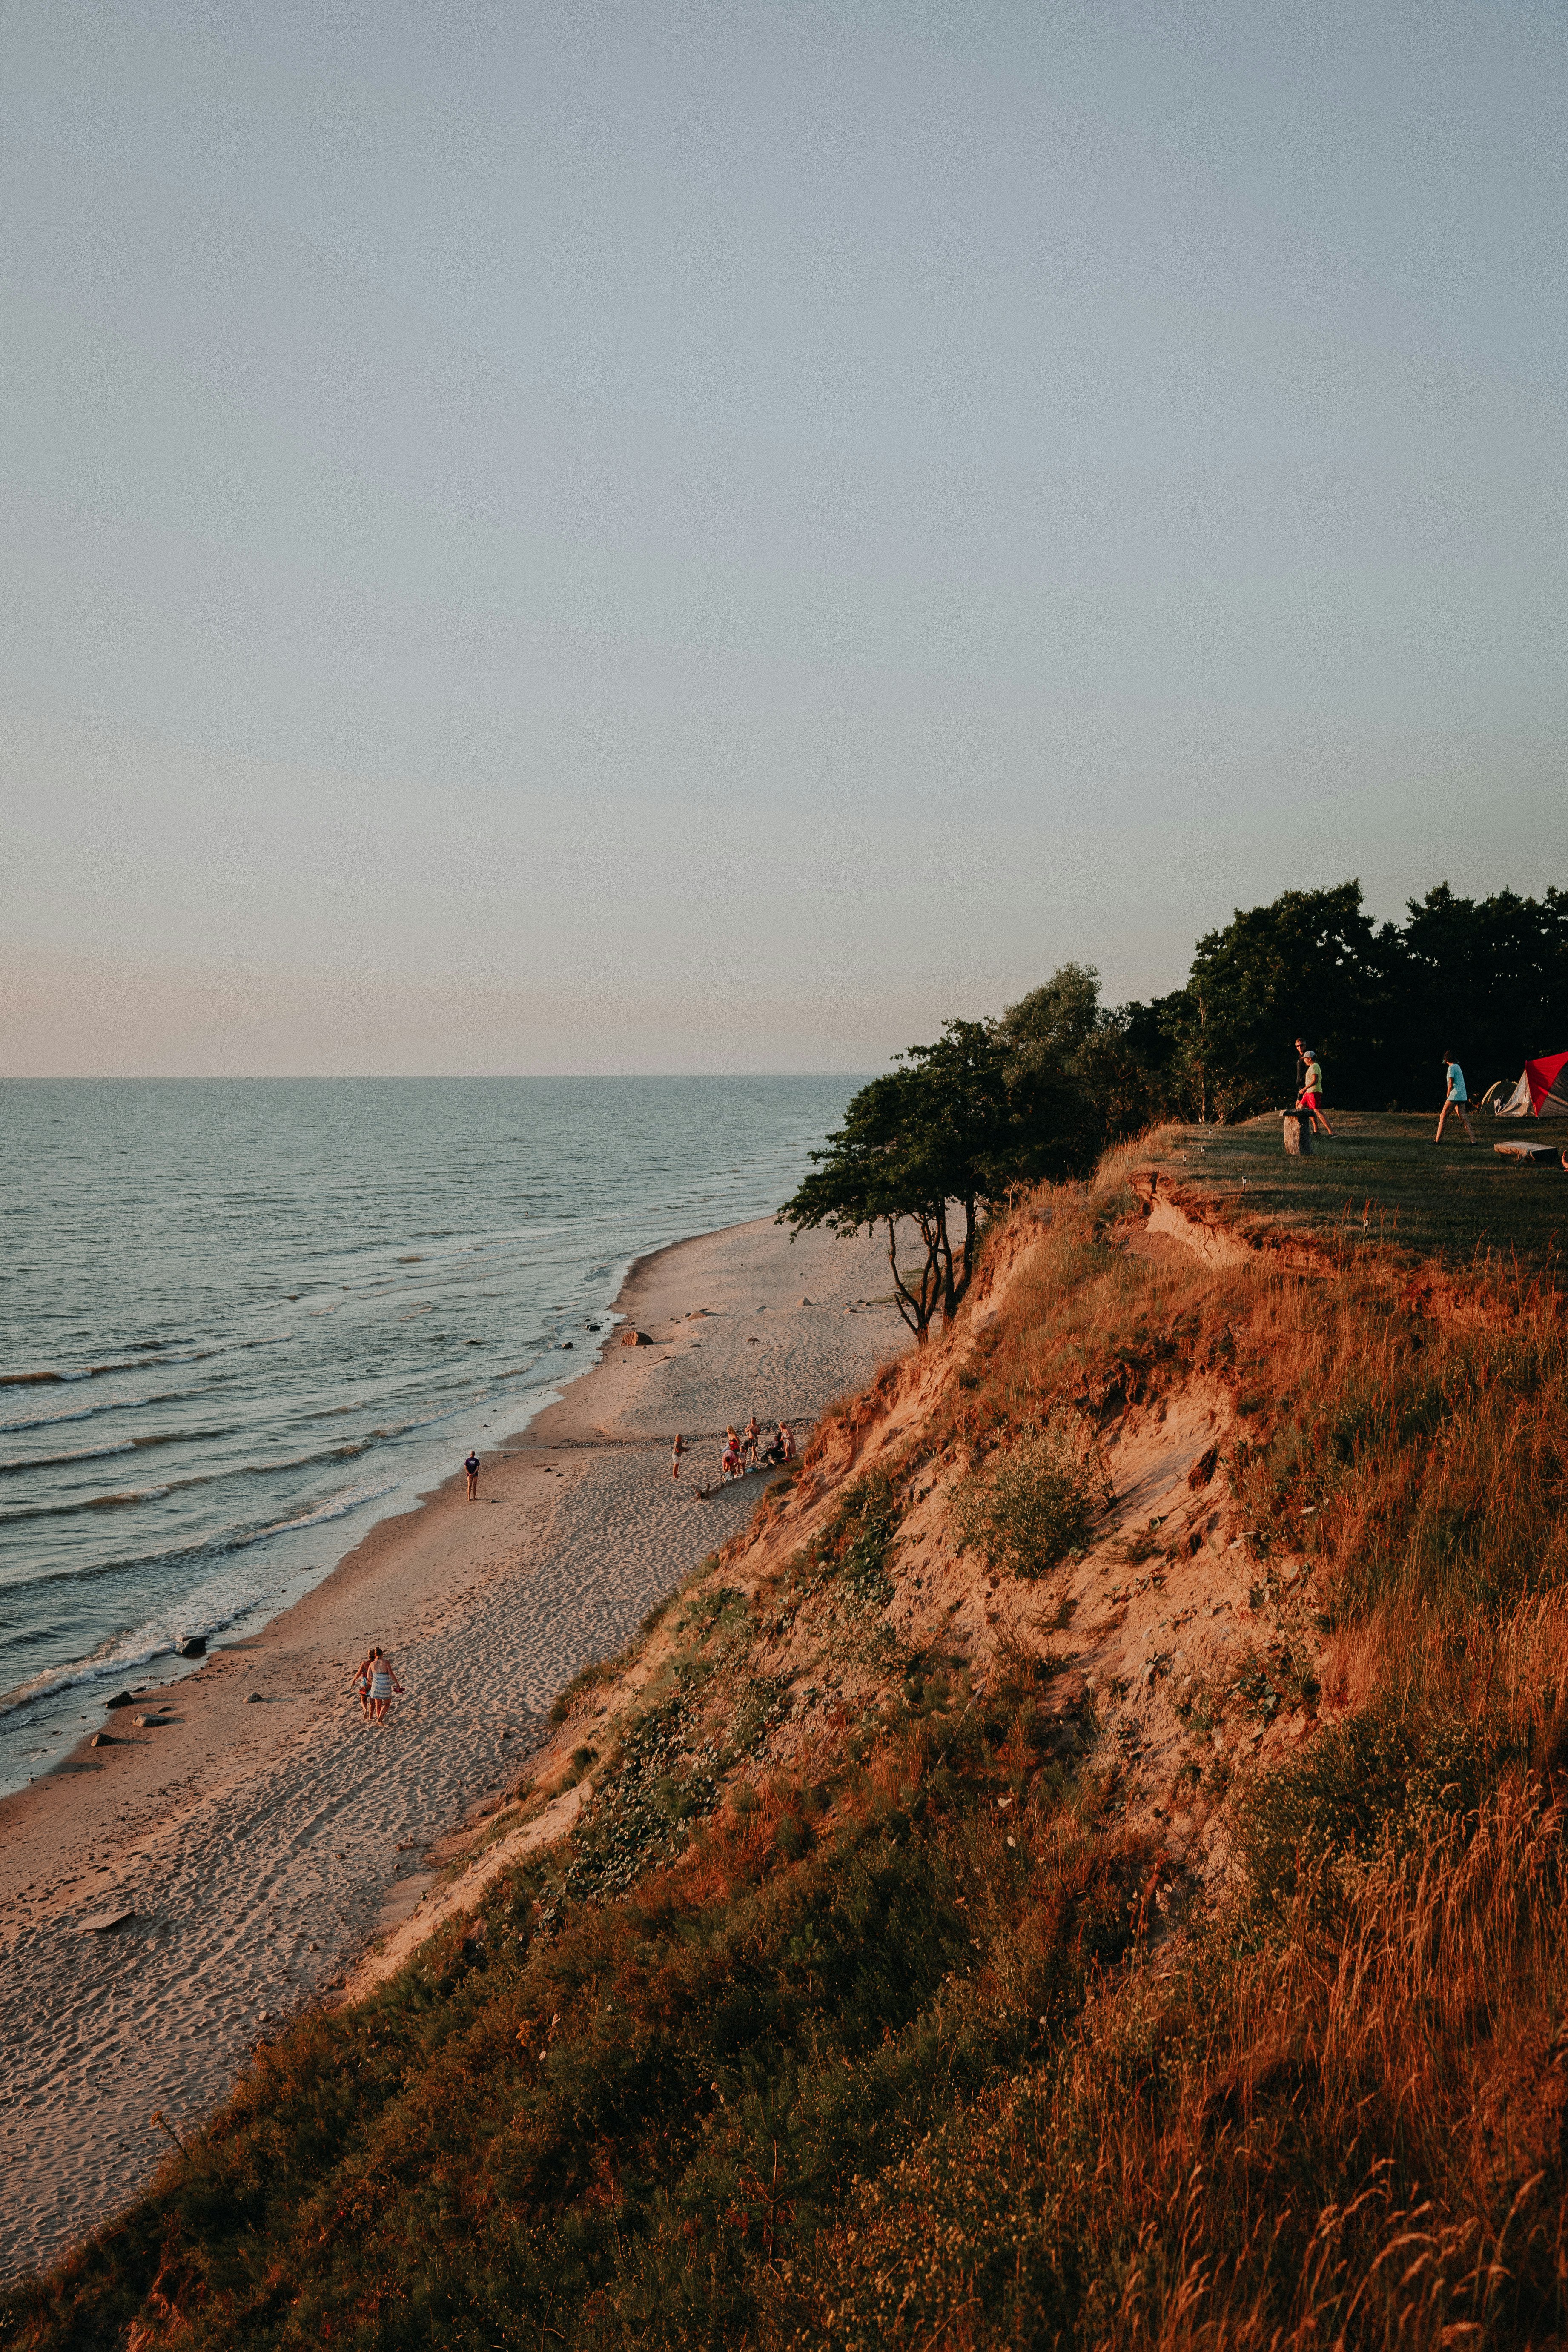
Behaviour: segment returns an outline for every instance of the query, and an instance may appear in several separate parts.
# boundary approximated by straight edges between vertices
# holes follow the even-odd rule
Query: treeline
[[[1101,1011],[1079,1059],[1084,1081],[1097,1087],[1121,1134],[1161,1116],[1229,1122],[1291,1099],[1297,1035],[1318,1048],[1330,1102],[1354,1109],[1426,1109],[1442,1100],[1439,1059],[1450,1051],[1464,1066],[1473,1097],[1497,1078],[1515,1079],[1525,1059],[1568,1047],[1568,895],[1551,887],[1539,900],[1506,890],[1478,900],[1457,896],[1446,882],[1407,904],[1407,920],[1375,926],[1363,909],[1361,885],[1352,879],[1329,890],[1288,892],[1199,940],[1185,986],[1167,997]]]
[[[1435,1108],[1443,1098],[1442,1059],[1458,1057],[1475,1097],[1537,1055],[1568,1047],[1568,895],[1550,887],[1540,901],[1505,891],[1477,901],[1458,897],[1445,883],[1408,904],[1406,922],[1373,926],[1355,879],[1325,890],[1288,892],[1199,940],[1185,986],[1160,999],[1104,1007],[1095,968],[1070,962],[995,1019],[947,1021],[936,1043],[910,1048],[858,1095],[780,1219],[800,1228],[885,1229],[900,1312],[921,1339],[937,1311],[951,1318],[969,1284],[979,1217],[1017,1186],[1086,1173],[1103,1149],[1163,1118],[1228,1123],[1292,1101],[1297,1084],[1296,1037],[1317,1049],[1331,1105],[1364,1109]]]

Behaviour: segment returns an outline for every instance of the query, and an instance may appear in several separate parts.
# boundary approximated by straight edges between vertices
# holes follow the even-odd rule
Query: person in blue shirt
[[[1449,1111],[1453,1110],[1463,1122],[1472,1146],[1478,1141],[1468,1113],[1468,1091],[1462,1069],[1451,1054],[1446,1052],[1443,1056],[1447,1090],[1445,1102],[1439,1116],[1435,1143],[1441,1143],[1444,1126]]]

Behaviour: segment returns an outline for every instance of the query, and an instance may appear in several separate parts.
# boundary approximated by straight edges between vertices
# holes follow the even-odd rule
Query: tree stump
[[[1286,1155],[1295,1157],[1312,1156],[1312,1130],[1310,1118],[1306,1113],[1292,1112],[1283,1115],[1283,1143]]]

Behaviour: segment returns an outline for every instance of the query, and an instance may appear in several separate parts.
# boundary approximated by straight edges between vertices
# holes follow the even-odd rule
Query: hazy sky
[[[14,1073],[869,1068],[951,1013],[994,1011],[1068,956],[1096,961],[1112,998],[1178,985],[1196,934],[1283,887],[1360,876],[1379,915],[1442,877],[1467,890],[1568,883],[1567,12],[1549,5],[163,5],[9,0],[0,37],[0,540],[5,1069]]]

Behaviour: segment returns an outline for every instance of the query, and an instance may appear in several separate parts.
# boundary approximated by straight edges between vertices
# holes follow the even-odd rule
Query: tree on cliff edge
[[[938,1308],[951,1321],[973,1276],[979,1216],[1016,1185],[1076,1172],[1094,1155],[1082,1096],[1049,1056],[1022,1062],[994,1024],[950,1019],[935,1044],[909,1048],[894,1069],[859,1090],[847,1108],[843,1125],[813,1157],[814,1170],[777,1216],[797,1231],[824,1226],[843,1235],[884,1227],[898,1311],[922,1345]],[[918,1263],[899,1264],[900,1222],[914,1227],[921,1247]]]

